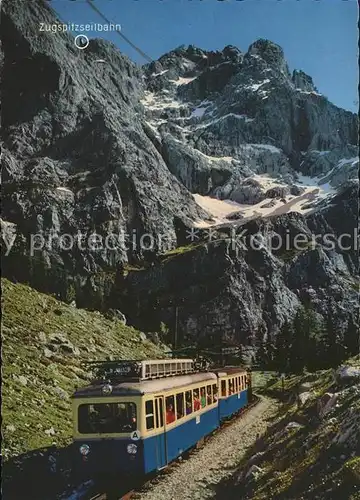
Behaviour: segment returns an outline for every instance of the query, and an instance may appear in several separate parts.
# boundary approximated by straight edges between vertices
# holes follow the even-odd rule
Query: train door
[[[166,448],[166,436],[164,424],[164,400],[163,396],[158,396],[160,397],[155,397],[155,423],[156,429],[162,430],[156,437],[156,446],[157,468],[159,470],[167,465]]]

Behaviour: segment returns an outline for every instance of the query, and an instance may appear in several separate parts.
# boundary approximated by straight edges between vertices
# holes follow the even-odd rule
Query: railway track
[[[227,428],[240,419],[258,404],[260,400],[260,397],[253,395],[253,401],[248,406],[223,423],[218,429],[198,442],[196,446],[184,453],[183,456],[170,464],[164,469],[149,479],[144,481],[140,484],[132,487],[132,488],[122,492],[122,488],[118,485],[110,485],[109,487],[99,488],[101,492],[93,492],[83,497],[82,500],[127,500],[134,499],[139,496],[144,489],[147,489],[159,482],[164,475],[169,474],[176,468],[180,466],[183,460],[187,460],[195,456],[197,452],[224,429]]]

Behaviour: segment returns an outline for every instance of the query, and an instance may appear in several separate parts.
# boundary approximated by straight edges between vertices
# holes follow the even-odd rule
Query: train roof
[[[107,396],[122,396],[131,395],[133,396],[167,391],[194,384],[213,380],[217,380],[217,375],[213,372],[207,372],[203,373],[196,373],[184,375],[167,377],[158,379],[134,381],[125,381],[112,385],[111,393],[108,393]],[[104,396],[103,387],[110,384],[104,383],[97,383],[78,389],[73,396],[75,398]]]
[[[219,377],[224,376],[228,376],[238,374],[243,374],[248,372],[247,368],[242,367],[238,366],[228,366],[230,367],[225,367],[213,369],[212,372],[216,374]]]

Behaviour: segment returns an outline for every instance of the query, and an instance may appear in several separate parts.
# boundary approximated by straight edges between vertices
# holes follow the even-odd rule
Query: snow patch
[[[183,77],[179,77],[178,80],[170,80],[168,81],[178,86],[185,85],[189,84],[189,83],[197,78],[196,76],[194,77],[185,78]]]
[[[225,217],[234,212],[239,212],[242,216],[242,221],[253,219],[259,217],[266,217],[293,212],[305,214],[313,210],[312,207],[303,208],[310,202],[316,201],[336,191],[328,185],[317,186],[314,178],[304,176],[300,176],[303,181],[307,181],[308,185],[298,184],[305,188],[305,192],[298,196],[288,195],[282,200],[274,198],[267,198],[254,205],[240,204],[231,200],[221,200],[207,196],[203,196],[198,194],[193,195],[197,203],[214,217],[214,222],[199,221],[195,226],[203,228],[231,222]],[[273,187],[286,185],[279,180],[272,178],[267,175],[260,175],[256,174],[251,177],[258,182],[266,190]]]
[[[235,159],[234,158],[229,156],[230,157],[224,156],[225,157],[220,157],[210,156],[205,154],[200,151],[198,151],[200,154],[210,160],[215,161],[225,161],[230,163],[231,162]]]
[[[323,95],[314,91],[305,91],[299,88],[294,89],[300,93],[314,95],[321,96]]]
[[[153,73],[149,76],[154,77],[160,76],[164,74],[165,74],[170,70],[168,69],[165,70],[158,73]]]
[[[268,144],[255,144],[249,143],[244,145],[245,147],[245,149],[253,149],[251,148],[265,149],[270,151],[274,153],[282,153],[282,151],[278,148],[272,145]]]
[[[354,166],[359,160],[359,158],[358,157],[354,157],[349,159],[344,158],[339,161],[337,167],[343,167],[344,165],[351,164],[351,166]]]
[[[316,151],[318,154],[318,156],[322,156],[326,155],[330,153],[330,150],[321,151],[317,150],[312,150],[315,152]]]
[[[225,115],[204,124],[195,127],[195,131],[197,129],[201,129],[206,128],[219,122],[231,116],[237,119],[242,120],[246,123],[254,121],[254,119],[253,118],[249,118],[248,116],[243,114],[241,115],[233,113],[229,113]]]
[[[256,84],[255,84],[244,86],[245,89],[256,91],[262,86],[267,83],[270,83],[270,81],[269,79],[265,79],[263,82]]]
[[[180,108],[184,106],[184,104],[176,100],[172,99],[168,97],[160,98],[153,93],[154,92],[145,91],[145,97],[139,101],[148,109],[151,110],[159,110],[171,108]]]
[[[319,179],[317,177],[313,177],[307,176],[300,174],[298,174],[298,183],[296,184],[300,184],[302,186],[307,186],[318,187],[318,183]]]
[[[209,196],[205,196],[198,194],[193,194],[196,203],[203,208],[212,215],[215,220],[215,224],[211,224],[201,221],[196,224],[197,227],[207,227],[211,225],[217,225],[222,223],[229,222],[226,218],[227,215],[236,211],[240,210],[243,206],[231,200],[221,200]]]
[[[205,113],[207,108],[205,107],[199,107],[194,109],[190,117],[192,118],[194,117],[201,118]]]
[[[196,117],[201,118],[205,113],[208,107],[212,105],[212,102],[205,100],[206,101],[202,101],[199,106],[194,109],[190,117],[191,118]]]
[[[327,182],[322,182],[322,178],[315,177],[305,176],[301,174],[298,174],[298,181],[294,184],[306,188],[311,188],[315,187],[319,189],[319,193],[318,194],[320,198],[323,198],[336,193],[336,189],[335,189]],[[331,172],[325,176],[327,177]]]
[[[56,190],[69,193],[72,194],[74,193],[69,189],[65,187],[57,187]]]

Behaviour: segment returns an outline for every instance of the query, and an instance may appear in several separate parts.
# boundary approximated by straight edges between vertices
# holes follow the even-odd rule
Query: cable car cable
[[[151,57],[146,54],[138,47],[129,40],[122,32],[117,29],[116,28],[116,33],[121,37],[135,50],[144,58],[149,62],[152,62],[153,60]],[[112,24],[92,2],[91,0],[86,0],[86,1],[91,8],[104,20],[109,24]]]

